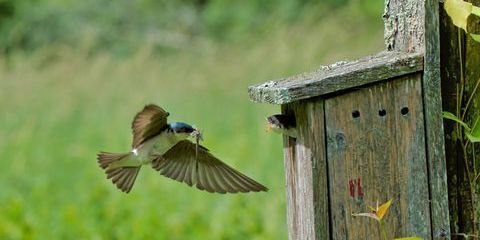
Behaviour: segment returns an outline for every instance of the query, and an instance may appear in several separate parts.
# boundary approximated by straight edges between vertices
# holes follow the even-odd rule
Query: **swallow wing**
[[[198,153],[196,157],[196,145],[188,140],[183,140],[178,143],[163,155],[156,158],[152,163],[152,167],[157,170],[163,175],[174,180],[185,183],[191,186],[195,185],[198,189],[210,192],[223,193],[253,192],[268,191],[266,187],[241,173],[224,163],[214,156],[203,146],[199,146]]]
[[[152,104],[144,106],[143,110],[136,114],[133,120],[132,124],[133,140],[132,144],[132,148],[136,148],[150,138],[156,135],[161,131],[167,126],[167,118],[170,114],[159,106]]]

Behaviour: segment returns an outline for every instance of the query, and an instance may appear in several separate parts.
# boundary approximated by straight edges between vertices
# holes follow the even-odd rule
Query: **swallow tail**
[[[129,193],[132,188],[137,176],[141,166],[134,167],[126,166],[121,166],[115,167],[116,163],[127,160],[131,155],[131,153],[114,153],[100,152],[97,157],[99,165],[102,169],[104,169],[107,176],[107,179],[111,179],[113,184],[115,184],[120,190],[124,192]]]

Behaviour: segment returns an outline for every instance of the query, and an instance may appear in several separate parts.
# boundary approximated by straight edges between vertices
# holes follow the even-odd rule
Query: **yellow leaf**
[[[378,208],[376,212],[376,214],[381,221],[382,219],[387,212],[391,204],[393,199],[390,199],[390,200],[383,204],[379,207]]]
[[[468,16],[472,13],[472,4],[467,2],[465,2],[462,0],[445,0],[444,7],[447,13],[450,17],[455,25],[465,30],[466,31],[467,24],[467,20]]]
[[[393,240],[424,240],[422,238],[418,237],[407,237],[403,238],[396,238]]]
[[[472,10],[471,13],[476,15],[479,16],[480,16],[480,7],[472,6]]]

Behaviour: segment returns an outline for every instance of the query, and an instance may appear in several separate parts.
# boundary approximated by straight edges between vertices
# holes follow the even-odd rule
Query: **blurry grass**
[[[234,44],[215,44],[205,41],[192,43],[191,48],[166,56],[153,56],[147,46],[132,58],[120,60],[105,54],[90,56],[80,51],[59,46],[30,54],[15,54],[8,61],[0,59],[0,239],[287,239],[286,225],[284,180],[281,136],[264,133],[264,117],[279,111],[279,107],[251,103],[248,99],[247,87],[252,84],[304,71],[314,70],[318,65],[375,52],[383,48],[381,19],[374,22],[360,15],[353,5],[317,22],[307,18],[294,25],[267,30],[267,37]],[[199,191],[163,177],[148,167],[143,168],[131,193],[127,195],[120,192],[107,180],[97,165],[95,155],[100,150],[119,152],[128,152],[131,140],[130,123],[132,118],[147,102],[161,105],[171,113],[170,121],[179,120],[194,124],[204,130],[205,144],[221,159],[269,187],[269,193],[228,195],[216,195]]]

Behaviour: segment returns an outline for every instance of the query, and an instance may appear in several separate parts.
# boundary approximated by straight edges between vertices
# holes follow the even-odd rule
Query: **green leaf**
[[[473,135],[470,133],[466,131],[465,130],[465,134],[470,142],[475,143],[476,143],[480,142],[480,136],[477,136]]]
[[[477,115],[475,118],[474,122],[473,120],[472,128],[470,132],[473,136],[475,136],[480,137],[480,115]]]
[[[444,4],[444,7],[447,13],[450,17],[452,20],[454,25],[463,29],[466,31],[467,24],[467,20],[468,16],[472,13],[472,5],[471,3],[465,2],[462,0],[446,0]]]
[[[470,35],[472,38],[473,39],[478,42],[480,42],[480,34],[470,34]]]
[[[407,237],[403,238],[396,238],[393,240],[422,240],[422,238],[418,237]]]
[[[473,123],[472,129],[469,131],[465,130],[465,134],[470,142],[475,143],[480,142],[480,115],[477,115]]]
[[[443,118],[447,119],[452,120],[458,123],[462,126],[469,132],[471,131],[471,129],[467,124],[460,120],[457,116],[452,113],[445,111],[442,113],[443,117]]]
[[[480,16],[480,7],[472,6],[472,10],[471,13],[476,15],[479,16]]]

